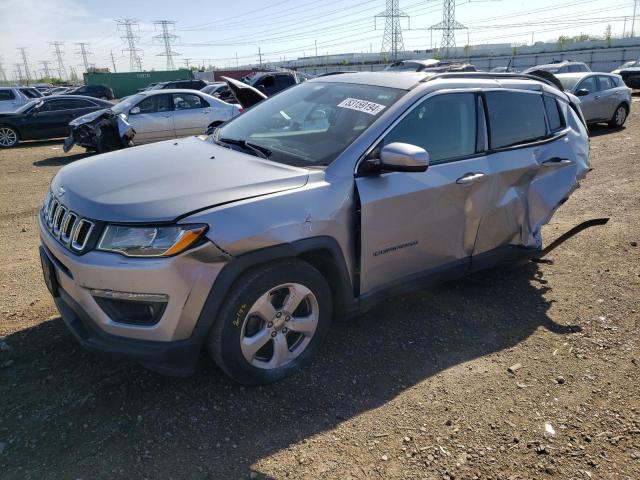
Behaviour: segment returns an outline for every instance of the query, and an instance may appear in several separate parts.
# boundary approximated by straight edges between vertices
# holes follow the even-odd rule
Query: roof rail
[[[439,73],[425,78],[420,82],[427,82],[433,80],[445,78],[469,78],[492,79],[521,79],[532,80],[545,83],[555,88],[558,88],[552,82],[544,78],[528,74],[508,73],[494,72],[496,73],[486,72],[445,72],[443,73]]]

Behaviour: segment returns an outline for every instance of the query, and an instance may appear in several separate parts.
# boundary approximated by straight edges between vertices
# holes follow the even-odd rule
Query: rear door
[[[485,93],[484,97],[489,128],[489,147],[487,181],[488,192],[487,207],[480,222],[474,249],[474,262],[482,263],[482,257],[503,247],[520,247],[535,248],[541,246],[539,227],[553,212],[575,183],[575,171],[574,154],[566,139],[566,124],[558,101],[554,97],[531,91],[498,90]]]
[[[175,133],[176,137],[204,134],[209,123],[209,114],[211,109],[207,101],[195,93],[172,93],[174,108],[173,112]]]
[[[612,77],[605,75],[598,75],[597,79],[600,97],[599,101],[600,105],[600,112],[601,118],[608,119],[612,118],[618,105],[619,105],[622,99],[621,92],[616,85]]]
[[[175,133],[173,115],[173,102],[171,94],[158,94],[148,96],[137,104],[131,108],[127,121],[132,125],[136,133],[134,141],[138,144],[168,139],[175,138]],[[137,106],[139,113],[131,113]]]
[[[30,138],[37,139],[42,139],[67,136],[69,132],[68,123],[81,114],[87,113],[91,110],[80,108],[83,104],[86,108],[86,101],[69,97],[57,97],[45,100],[43,104],[38,110],[33,112],[30,119]]]
[[[468,269],[479,222],[485,207],[487,160],[484,154],[484,122],[477,112],[478,96],[471,92],[434,94],[417,103],[384,137],[369,155],[372,159],[384,144],[399,142],[420,146],[430,153],[431,163],[427,171],[418,173],[392,172],[371,176],[360,176],[356,181],[361,207],[361,293],[366,294],[386,285],[420,276],[427,272],[436,273],[444,270],[462,272]]]

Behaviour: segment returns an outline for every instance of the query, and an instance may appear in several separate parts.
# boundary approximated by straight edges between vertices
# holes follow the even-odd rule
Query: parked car
[[[513,67],[507,66],[501,66],[499,67],[495,67],[490,70],[491,73],[514,73],[518,71]]]
[[[69,87],[55,87],[50,90],[50,95],[61,95],[68,92],[68,91],[72,89]]]
[[[209,95],[216,96],[221,93],[228,89],[227,83],[223,81],[221,82],[217,82],[211,83],[204,87],[203,87],[201,91]]]
[[[46,96],[50,95],[50,92],[52,88],[52,86],[47,84],[37,84],[32,86],[44,96]]]
[[[584,62],[565,61],[552,63],[534,66],[524,70],[522,73],[529,73],[536,70],[543,70],[555,74],[563,73],[567,73],[590,72],[591,70]]]
[[[24,105],[36,98],[41,98],[42,94],[32,87],[0,87],[0,113],[5,112],[14,112]]]
[[[291,71],[278,71],[276,72],[256,72],[243,78],[242,81],[247,84],[259,90],[269,97],[289,87],[299,83],[296,73]]]
[[[626,86],[619,75],[603,73],[590,73],[574,73],[556,74],[556,78],[560,81],[565,89],[580,98],[581,109],[587,122],[592,123],[607,122],[611,127],[618,128],[623,126],[630,112],[631,106],[631,89]]]
[[[135,145],[187,136],[205,134],[208,128],[217,126],[237,115],[240,111],[240,106],[229,104],[199,91],[177,90],[150,90],[133,95],[115,105],[110,105],[109,111],[91,114],[78,118],[70,123],[71,131],[70,138],[64,143],[67,150],[75,143],[92,151],[102,152],[126,145],[132,140]],[[111,142],[107,145],[102,141],[107,139],[104,124],[100,123],[100,130],[95,129],[99,121],[110,118],[112,131],[119,132],[117,117],[121,117],[134,128],[135,134],[124,142]]]
[[[39,218],[44,279],[67,326],[87,349],[136,360],[165,373],[182,374],[192,371],[204,346],[224,372],[238,382],[253,385],[276,381],[295,371],[317,352],[334,316],[352,312],[395,292],[453,278],[501,263],[537,258],[549,249],[542,250],[541,228],[589,171],[589,139],[577,106],[568,95],[542,80],[504,74],[497,83],[484,74],[462,73],[443,74],[366,72],[316,78],[270,97],[220,127],[213,135],[123,150],[65,166],[53,179]]]
[[[435,59],[426,59],[422,60],[404,60],[392,63],[384,69],[387,71],[407,71],[416,72],[427,71],[434,72],[457,71],[461,72],[472,71],[476,71],[476,68],[472,65],[464,63],[439,60]]]
[[[176,89],[181,89],[200,90],[206,86],[207,86],[207,82],[197,79],[191,80],[178,80],[174,81],[160,82],[156,84],[152,87],[146,90]]]
[[[640,88],[640,60],[634,60],[625,63],[616,69],[611,72],[611,73],[620,75],[625,84],[629,87],[636,89]]]
[[[153,82],[144,87],[137,90],[138,93],[143,91],[151,89],[153,87],[159,83],[157,82]]]
[[[64,95],[79,95],[92,97],[99,98],[105,100],[113,100],[115,97],[112,89],[107,86],[103,85],[84,85],[79,87],[72,89],[64,93]]]
[[[69,134],[69,122],[75,118],[97,110],[105,109],[111,103],[91,97],[76,97],[72,98],[57,96],[50,96],[34,100],[19,108],[16,112],[0,114],[0,148],[8,148],[16,146],[22,140],[39,140],[64,137]]]

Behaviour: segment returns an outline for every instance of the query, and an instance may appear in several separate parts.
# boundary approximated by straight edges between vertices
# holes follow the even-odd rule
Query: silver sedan
[[[592,123],[607,122],[611,127],[618,128],[623,126],[630,112],[631,104],[631,89],[627,87],[619,75],[606,73],[591,72],[557,74],[555,75],[562,84],[565,90],[579,97],[581,109],[587,122]]]
[[[239,106],[227,103],[211,96],[198,91],[182,89],[166,89],[145,91],[126,98],[110,109],[115,113],[123,114],[136,132],[134,140],[135,144],[140,144],[193,135],[205,134],[208,128],[224,122],[238,115],[241,110]]]

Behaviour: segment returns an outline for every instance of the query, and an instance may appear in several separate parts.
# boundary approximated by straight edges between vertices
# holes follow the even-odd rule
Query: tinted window
[[[490,145],[492,149],[501,148],[526,143],[544,138],[546,134],[545,112],[540,94],[513,92],[486,92],[487,105],[490,128]]]
[[[550,130],[552,132],[556,132],[560,130],[564,127],[564,122],[556,99],[545,95],[543,98]]]
[[[583,71],[583,70],[580,65],[572,64],[570,65],[568,65],[568,72],[572,72],[571,73],[575,72],[579,72]]]
[[[435,163],[449,159],[471,155],[475,153],[477,120],[475,95],[471,93],[437,95],[425,101],[410,112],[384,139],[385,144],[396,142],[409,143],[423,148],[429,152],[431,161]]]
[[[22,93],[28,98],[38,98],[43,96],[37,90],[28,88],[24,88],[20,89],[21,94]]]
[[[277,75],[276,78],[276,87],[279,89],[284,89],[296,83],[292,76],[288,75]]]
[[[0,101],[11,100],[15,99],[15,96],[12,90],[8,89],[4,90],[0,90]]]
[[[182,110],[204,108],[208,106],[200,96],[192,94],[182,94],[173,94],[173,98],[174,106],[175,110]]]
[[[43,106],[43,110],[48,111],[57,111],[64,110],[85,108],[95,106],[90,103],[84,100],[80,99],[74,99],[71,98],[67,99],[55,99],[47,101]]]
[[[616,86],[612,78],[607,76],[599,76],[597,77],[599,89],[600,91],[615,88]]]
[[[580,82],[577,89],[580,90],[580,89],[584,89],[588,90],[591,94],[598,91],[598,87],[596,81],[596,77],[594,76],[589,76]]]
[[[162,95],[154,95],[146,98],[136,105],[140,110],[140,114],[150,113],[154,113],[170,111],[172,110],[171,101],[171,96],[164,94]]]

